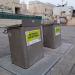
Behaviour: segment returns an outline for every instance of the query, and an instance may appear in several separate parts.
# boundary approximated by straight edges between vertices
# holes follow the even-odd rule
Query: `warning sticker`
[[[61,27],[60,26],[56,26],[55,29],[55,35],[57,36],[61,34]]]
[[[33,44],[41,41],[41,36],[40,29],[36,29],[38,30],[27,31],[25,32],[26,38],[27,46],[29,46]]]

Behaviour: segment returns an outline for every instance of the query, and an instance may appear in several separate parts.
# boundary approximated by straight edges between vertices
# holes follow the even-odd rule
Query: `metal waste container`
[[[53,24],[49,25],[51,24],[47,24],[43,25],[43,41],[44,47],[46,47],[54,49],[60,46],[61,44],[61,28],[60,24],[55,23]]]
[[[31,20],[24,20],[22,21],[22,25],[21,25],[18,27],[10,27],[6,30],[8,30],[8,34],[10,46],[11,54],[12,63],[22,68],[27,69],[28,68],[37,62],[42,58],[44,57],[44,52],[42,48],[43,46],[42,35],[41,20],[38,20],[40,21],[29,19]]]

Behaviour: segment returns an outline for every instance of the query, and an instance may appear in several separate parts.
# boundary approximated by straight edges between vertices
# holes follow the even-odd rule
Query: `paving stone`
[[[71,50],[72,45],[71,44],[64,43],[62,44],[63,45],[56,49],[56,51],[54,50],[54,54],[49,54],[49,53],[51,53],[51,52],[49,52],[49,51],[51,51],[51,49],[50,50],[49,49],[47,50],[47,49],[45,49],[45,52],[46,53],[44,58],[35,64],[33,66],[26,70],[26,69],[23,69],[15,65],[14,65],[11,62],[10,56],[4,57],[0,59],[0,66],[4,68],[7,70],[17,75],[19,74],[19,75],[24,75],[25,74],[25,75],[35,75],[36,74],[36,75],[45,75],[46,72],[49,71],[62,58],[63,55],[65,55],[63,54],[65,52],[66,55],[67,51]],[[62,50],[59,52],[60,49],[63,49],[64,50],[64,49],[67,49],[63,52]],[[67,46],[67,47],[63,48],[64,46]],[[48,52],[47,52],[48,51]],[[48,54],[47,54],[48,53]],[[48,75],[48,74],[47,75]]]
[[[32,66],[28,69],[23,69],[11,63],[11,61],[10,56],[6,56],[6,57],[0,59],[0,66],[9,71],[10,72],[11,72],[17,75],[45,75],[45,74],[48,70],[52,68],[52,66],[53,66],[60,60],[61,56],[57,55],[51,55],[53,56],[47,55],[49,56],[46,56],[38,62]]]
[[[72,67],[75,62],[75,56],[73,52],[75,51],[75,48],[73,49],[66,55],[62,58],[60,62],[55,65],[51,71],[51,75],[69,75],[70,71]]]
[[[70,49],[74,46],[72,44],[68,43],[62,43],[61,46],[57,47],[59,48],[54,49],[46,48],[44,46],[44,48],[47,53],[48,54],[53,54],[54,53],[63,55],[69,51],[69,49]],[[46,51],[46,50],[47,50],[48,51]]]
[[[69,73],[69,75],[75,74],[75,64],[74,64],[71,69]]]
[[[52,69],[50,73],[50,75],[71,75],[75,75],[75,74],[74,74],[75,70],[73,69],[71,74],[71,69],[72,69],[75,63],[75,47],[73,48],[72,49],[67,55],[63,55],[65,56],[61,59],[61,61],[56,64]],[[62,29],[62,41],[64,42],[73,44],[74,47],[75,45],[75,27],[67,26],[63,26]],[[73,73],[73,71],[74,71],[74,72]]]
[[[0,59],[2,57],[10,54],[10,49],[9,44],[8,35],[3,33],[4,29],[2,28],[0,28]]]
[[[15,75],[7,71],[2,68],[0,68],[0,75]]]

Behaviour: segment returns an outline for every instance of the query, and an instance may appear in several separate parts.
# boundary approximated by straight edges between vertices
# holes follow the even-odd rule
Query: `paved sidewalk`
[[[49,71],[50,73],[50,69],[57,64],[60,60],[61,59],[62,59],[64,55],[66,55],[69,51],[70,53],[70,51],[73,47],[73,45],[71,44],[66,43],[62,43],[61,46],[60,45],[57,49],[43,48],[44,52],[44,58],[39,61],[28,69],[23,69],[11,63],[11,59],[10,56],[7,56],[0,59],[0,67],[2,67],[10,72],[11,72],[16,75],[46,75],[46,71],[47,73]]]
[[[75,69],[75,47],[74,47],[70,50],[68,51],[67,49],[67,54],[65,50],[64,51],[65,47],[67,48],[64,44],[64,46],[63,50],[61,49],[62,50],[54,50],[52,51],[51,49],[51,52],[47,52],[47,54],[53,54],[51,55],[57,54],[61,54],[59,55],[62,57],[61,55],[64,55],[63,58],[61,58],[61,60],[57,63],[56,63],[49,73],[49,74],[46,75],[75,75],[75,71],[74,73]],[[71,26],[63,26],[62,29],[62,42],[67,43],[71,45],[75,46],[75,27]],[[9,43],[7,35],[5,35],[2,33],[3,31],[4,30],[0,29],[0,58],[1,58],[10,54]],[[0,75],[15,75],[13,73],[9,71],[2,67],[0,67]],[[50,49],[46,48],[44,48],[48,50]],[[59,53],[57,52],[59,51]]]
[[[10,54],[10,50],[9,45],[8,35],[7,34],[3,34],[4,30],[5,29],[0,28],[0,58],[5,56],[9,54]]]
[[[70,43],[74,45],[74,49],[73,47],[72,50],[66,55],[62,58],[60,62],[55,65],[52,69],[50,73],[50,75],[75,75],[75,71],[74,73],[75,69],[75,64],[74,66],[75,62],[75,27],[73,26],[63,26],[62,29],[62,41],[68,43]]]
[[[7,71],[0,67],[0,75],[15,75]]]

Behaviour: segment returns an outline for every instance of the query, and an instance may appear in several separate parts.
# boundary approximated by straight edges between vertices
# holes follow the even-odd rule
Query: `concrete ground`
[[[69,20],[67,24],[67,25],[72,26],[70,25],[75,26],[75,17],[71,17],[73,18]]]
[[[75,75],[75,64],[74,66],[75,62],[75,48],[74,46],[74,48],[72,48],[70,52],[66,55],[64,55],[64,57],[59,61],[61,62],[59,62],[52,68],[51,73],[50,75]],[[75,46],[75,31],[75,27],[73,26],[63,26],[62,29],[62,42],[70,43],[74,45]]]
[[[8,35],[3,33],[4,31],[4,29],[0,28],[0,58],[1,58],[9,54],[10,54],[10,50],[9,46]],[[4,69],[0,67],[0,75],[11,75],[13,74]]]
[[[59,61],[61,62],[59,62],[52,68],[51,73],[50,75],[75,75],[75,48],[74,46],[74,48],[72,48],[72,49],[67,55],[63,55],[65,56]],[[74,45],[75,46],[75,32],[75,27],[73,26],[63,26],[62,29],[62,42],[70,43]]]
[[[51,75],[75,75],[75,47],[73,49],[72,47],[72,51],[71,49],[69,53],[68,51],[68,54],[64,55],[64,57],[51,69],[50,74]],[[73,44],[75,46],[75,27],[73,26],[62,26],[62,42],[69,43]],[[0,29],[0,58],[1,58],[11,53],[10,52],[8,37],[7,38],[8,35],[7,34],[3,34],[3,29]],[[15,74],[11,73],[5,69],[4,69],[0,67],[0,75],[13,75]]]

